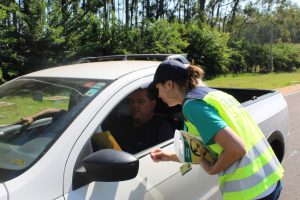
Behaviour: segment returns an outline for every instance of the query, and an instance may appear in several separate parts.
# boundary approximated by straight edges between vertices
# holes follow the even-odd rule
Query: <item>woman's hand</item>
[[[210,165],[206,160],[202,160],[200,164],[204,171],[207,171],[205,172],[211,175],[215,175],[212,173],[213,165]]]
[[[150,156],[154,162],[167,161],[174,161],[179,162],[179,161],[176,154],[173,152],[168,152],[164,151],[160,148],[156,148],[152,150],[151,149]]]

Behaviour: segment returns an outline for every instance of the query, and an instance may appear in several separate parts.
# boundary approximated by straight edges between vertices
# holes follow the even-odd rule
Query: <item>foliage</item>
[[[135,28],[127,29],[119,23],[116,27],[115,37],[119,39],[114,42],[114,44],[109,44],[110,51],[106,54],[117,54],[140,53],[182,53],[182,49],[183,49],[189,44],[180,36],[180,31],[183,26],[177,22],[170,23],[165,20],[158,20],[152,23],[148,21],[144,23],[148,24],[143,29]]]
[[[245,72],[247,71],[246,57],[248,52],[245,48],[244,46],[244,42],[240,40],[233,40],[231,37],[228,42],[228,46],[231,48],[232,52],[230,58],[229,65],[229,69],[231,73],[236,73],[234,74]]]
[[[235,66],[234,64],[232,70],[234,72],[257,72],[266,71],[268,70],[269,62],[267,49],[263,47],[263,46],[256,43],[252,43],[244,40],[240,40],[236,39],[234,40],[230,39],[229,45],[234,51],[232,62],[235,62]],[[233,69],[237,69],[236,71]]]
[[[235,63],[235,65],[231,65],[230,69],[232,73],[247,72],[263,72],[263,73],[271,71],[270,67],[271,59],[273,60],[273,67],[275,72],[290,72],[295,70],[295,69],[300,67],[300,61],[299,63],[300,58],[299,53],[300,52],[299,45],[297,45],[286,43],[278,43],[272,46],[272,59],[270,54],[271,48],[269,44],[261,45],[253,43],[246,41],[230,41],[229,43],[230,47],[234,50],[232,56],[234,56],[231,61]]]
[[[0,71],[0,85],[4,83],[5,82],[3,78],[2,77],[2,71]]]
[[[300,67],[300,47],[300,8],[283,1],[268,1],[258,0],[255,5],[249,0],[240,1],[234,0],[203,0],[195,1],[187,0],[183,1],[179,0],[170,1],[160,0],[156,1],[144,0],[108,1],[91,0],[87,1],[77,0],[42,0],[20,1],[0,0],[0,67],[3,79],[8,80],[23,74],[40,69],[63,64],[71,63],[82,57],[96,56],[112,54],[147,53],[188,53],[188,58],[205,69],[207,78],[212,78],[220,74],[252,72],[269,72],[273,69],[277,71],[291,71]]]
[[[273,55],[274,71],[276,72],[285,71],[289,72],[294,71],[297,69],[295,68],[300,68],[300,63],[299,46],[293,45],[295,44],[280,43],[278,44],[276,44],[273,49]]]
[[[180,32],[181,26],[182,25],[177,22],[170,23],[165,20],[159,20],[152,24],[149,24],[146,28],[141,34],[142,34],[142,44],[140,53],[182,53],[182,49],[183,49],[189,44],[181,37]]]
[[[192,58],[194,62],[202,66],[206,73],[206,78],[211,78],[217,75],[226,73],[228,70],[229,59],[231,51],[227,46],[228,34],[218,32],[209,28],[205,26],[200,29],[197,23],[191,23],[187,25],[187,39],[190,45],[185,49],[191,61]]]

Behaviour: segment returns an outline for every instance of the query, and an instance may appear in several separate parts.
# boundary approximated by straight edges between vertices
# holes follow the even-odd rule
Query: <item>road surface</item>
[[[290,134],[288,140],[288,145],[284,160],[283,161],[283,165],[285,172],[283,180],[283,189],[279,200],[293,200],[300,199],[300,91],[285,96],[289,109],[289,130]]]

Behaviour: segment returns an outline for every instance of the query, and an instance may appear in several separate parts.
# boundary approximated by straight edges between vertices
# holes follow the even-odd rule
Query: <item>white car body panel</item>
[[[148,154],[150,150],[141,153],[141,155],[146,154],[147,155],[139,159],[140,165],[139,172],[136,178],[132,180],[121,182],[112,183],[98,182],[93,182],[90,184],[71,192],[71,187],[73,171],[76,160],[82,148],[82,147],[89,138],[91,133],[96,129],[99,123],[108,112],[125,96],[131,91],[144,84],[149,83],[152,79],[152,75],[138,80],[128,85],[117,93],[107,102],[103,111],[101,110],[90,123],[88,128],[84,131],[77,143],[74,147],[67,163],[65,174],[65,187],[66,199],[147,199],[181,199],[183,198],[200,199],[213,188],[215,192],[217,185],[217,177],[213,178],[208,175],[198,166],[193,166],[192,170],[182,177],[179,168],[182,164],[178,163],[171,164],[167,163],[153,163]],[[191,185],[190,186],[191,180],[194,179],[192,182],[202,179],[204,184]],[[177,183],[179,182],[183,185],[190,185],[184,192],[180,188],[176,189],[176,187],[182,185]],[[171,151],[174,150],[173,143],[165,148]],[[170,190],[170,186],[175,189]]]
[[[91,63],[86,63],[70,65],[62,67],[55,67],[35,72],[26,75],[26,76],[51,77],[74,78],[80,78],[103,79],[116,79],[125,74],[150,67],[157,67],[160,62],[154,61],[134,61],[134,65],[132,61],[109,61],[105,62]]]
[[[0,200],[7,200],[8,199],[7,194],[7,192],[3,184],[0,184]]]
[[[282,133],[282,139],[284,140],[284,144],[285,144],[287,144],[287,138],[289,133],[288,129],[289,119],[288,109],[286,101],[280,93],[277,93],[273,95],[266,98],[264,98],[246,106],[246,108],[249,112],[253,119],[259,126],[263,132],[266,138],[268,139],[273,132],[274,134],[274,130]],[[288,147],[285,145],[285,149]]]
[[[249,112],[257,124],[259,124],[263,122],[267,119],[277,114],[279,111],[284,110],[285,107],[287,107],[287,105],[284,99],[281,94],[278,93],[278,94],[271,96],[268,98],[266,98],[262,101],[258,101],[254,104],[247,105],[246,108]],[[256,110],[262,110],[265,112],[259,112]]]
[[[108,200],[137,199],[135,200],[144,199],[150,200],[165,199],[207,199],[205,195],[217,191],[217,176],[212,177],[207,174],[197,165],[192,165],[192,170],[183,176],[181,174],[179,169],[181,165],[180,163],[173,163],[171,166],[169,162],[161,163],[153,163],[148,153],[146,156],[139,159],[140,163],[139,173],[136,178],[127,181],[110,183],[104,182],[93,182],[88,185],[71,192],[66,195],[66,199],[70,200],[85,199],[95,200],[99,199]],[[170,145],[164,149],[171,151],[173,150],[173,145]],[[192,183],[198,183],[196,184],[190,184]]]
[[[21,200],[25,199],[36,200],[44,199],[69,200],[81,200],[85,199],[94,200],[122,200],[126,199],[135,200],[144,200],[170,199],[174,200],[215,199],[220,199],[217,176],[211,176],[205,173],[200,166],[192,165],[192,170],[182,176],[180,170],[181,163],[167,162],[163,162],[157,163],[153,162],[149,155],[151,147],[135,155],[139,160],[139,170],[137,175],[134,179],[118,182],[92,182],[77,189],[73,190],[73,177],[75,165],[82,150],[100,124],[111,111],[123,98],[136,89],[151,82],[156,68],[160,62],[154,61],[108,61],[97,63],[85,63],[47,69],[26,75],[25,77],[51,77],[74,78],[105,79],[116,80],[106,88],[81,112],[52,146],[37,162],[21,175],[0,185],[0,200]],[[280,94],[275,94],[254,103],[245,104],[246,108],[260,126],[267,137],[276,129],[284,133],[288,133],[288,126],[278,126],[284,123],[288,125],[287,106],[285,101]],[[156,146],[172,151],[174,147],[172,139]],[[283,109],[285,113],[280,113]]]

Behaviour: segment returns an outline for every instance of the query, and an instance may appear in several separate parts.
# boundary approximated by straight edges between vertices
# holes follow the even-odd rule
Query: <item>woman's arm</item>
[[[236,161],[240,159],[245,155],[246,151],[244,143],[241,139],[232,129],[227,126],[219,131],[213,138],[213,141],[219,144],[223,149],[222,153],[217,161],[213,166],[209,166],[207,162],[202,162],[201,164],[203,168],[208,174],[212,175],[217,174],[225,170],[229,167]]]
[[[212,139],[221,146],[223,150],[219,158],[216,163],[212,166],[207,162],[203,158],[201,164],[201,165],[206,172],[211,175],[217,174],[225,170],[229,167],[236,161],[240,159],[245,155],[246,151],[244,143],[241,139],[232,129],[227,126],[219,131]],[[151,151],[150,156],[154,162],[167,161],[173,161],[180,162],[175,152],[168,152],[163,150],[159,148],[156,148]]]
[[[180,162],[175,152],[168,152],[164,151],[160,148],[156,148],[151,151],[150,156],[154,162],[165,161],[171,161]]]

